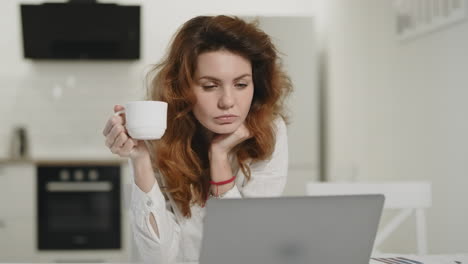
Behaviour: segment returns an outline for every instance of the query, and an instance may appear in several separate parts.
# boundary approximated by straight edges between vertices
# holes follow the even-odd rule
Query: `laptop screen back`
[[[321,196],[231,199],[210,200],[207,205],[207,213],[204,223],[204,232],[200,260],[200,264],[243,264],[247,263],[264,264],[308,264],[312,263],[325,264],[359,264],[368,263],[372,249],[383,206],[384,199],[383,195],[347,195],[343,196]]]

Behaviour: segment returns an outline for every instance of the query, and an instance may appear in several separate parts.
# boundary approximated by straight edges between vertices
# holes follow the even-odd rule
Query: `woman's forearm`
[[[151,190],[154,185],[156,180],[155,181],[154,173],[149,155],[144,155],[137,158],[131,159],[132,165],[134,172],[134,177],[135,183],[143,192],[147,193]],[[150,217],[150,223],[156,235],[159,237],[159,230],[155,220],[154,216],[151,212]]]
[[[151,164],[151,160],[149,155],[142,155],[137,158],[131,159],[132,165],[134,172],[134,177],[135,183],[142,191],[146,193],[150,191],[154,185],[156,180],[154,176],[154,171]]]

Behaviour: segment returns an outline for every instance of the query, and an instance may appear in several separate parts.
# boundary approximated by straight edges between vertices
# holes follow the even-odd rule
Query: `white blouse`
[[[130,207],[131,215],[131,224],[135,242],[140,256],[144,263],[170,263],[197,262],[200,254],[203,223],[204,214],[206,209],[194,204],[191,208],[192,218],[184,218],[171,197],[167,201],[161,191],[158,184],[154,185],[148,193],[143,192],[137,185],[133,183],[132,198]],[[225,194],[222,198],[265,197],[281,196],[286,183],[288,166],[288,155],[287,128],[282,118],[275,120],[276,130],[276,144],[271,159],[249,164],[251,172],[251,177],[249,181],[245,181],[245,175],[237,167],[235,186]],[[150,223],[150,212],[154,215],[158,227],[160,238],[156,235]],[[159,175],[155,175],[159,181],[164,180]],[[134,172],[132,166],[130,172]]]

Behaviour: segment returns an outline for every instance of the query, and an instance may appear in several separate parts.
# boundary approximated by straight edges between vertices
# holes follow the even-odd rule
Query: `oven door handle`
[[[51,192],[108,192],[112,190],[113,186],[111,182],[48,182],[46,185],[46,191]]]

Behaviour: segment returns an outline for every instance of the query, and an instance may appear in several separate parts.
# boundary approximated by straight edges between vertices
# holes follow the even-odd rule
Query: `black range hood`
[[[130,60],[139,59],[140,55],[140,6],[121,5],[105,3],[98,3],[94,0],[73,0],[66,3],[45,3],[37,5],[27,4],[20,4],[21,15],[24,57],[32,59],[64,59],[117,60]]]

